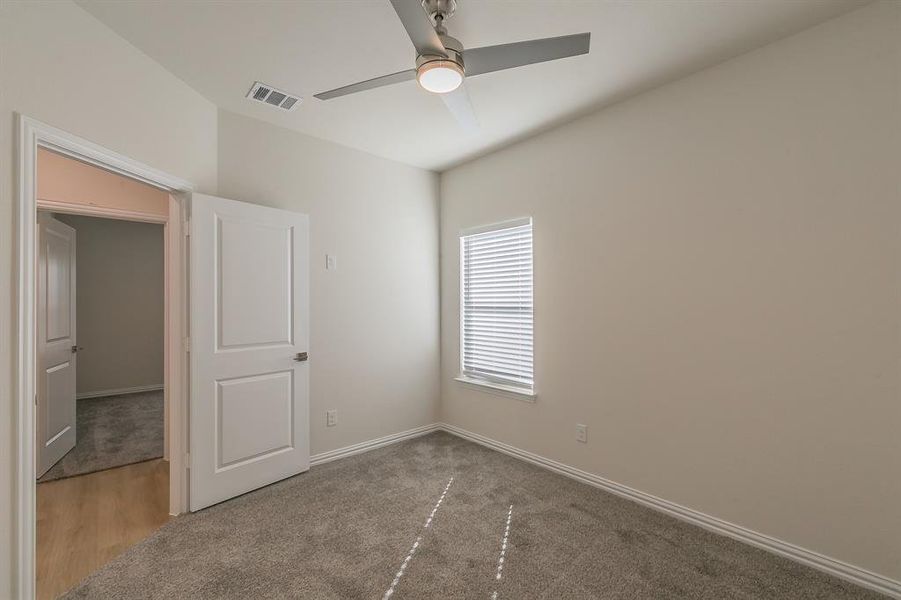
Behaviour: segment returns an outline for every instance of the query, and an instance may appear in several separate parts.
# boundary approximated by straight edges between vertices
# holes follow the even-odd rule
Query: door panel
[[[38,224],[37,337],[37,358],[39,375],[37,381],[37,468],[39,477],[74,447],[76,440],[76,355],[75,290],[76,268],[76,234],[74,229],[44,213],[39,213]]]
[[[219,349],[242,349],[260,345],[289,346],[293,343],[292,319],[294,307],[292,276],[294,228],[281,226],[275,227],[254,223],[248,223],[220,217],[218,223],[219,242],[217,252],[221,310],[219,321]]]
[[[293,371],[287,371],[217,382],[219,419],[218,426],[219,455],[217,465],[219,470],[270,456],[276,453],[293,448],[296,444],[293,428]]]
[[[191,414],[190,425],[191,467],[190,508],[194,511],[309,469],[308,364],[294,360],[296,353],[308,351],[308,220],[306,215],[197,194],[192,198],[191,237]]]
[[[47,433],[48,441],[61,433],[72,425],[72,404],[69,394],[71,386],[71,374],[73,369],[71,361],[66,361],[60,364],[51,366],[46,370],[47,412]]]
[[[46,227],[44,231],[44,238],[46,245],[46,318],[47,324],[46,341],[51,342],[71,337],[71,332],[73,317],[71,310],[74,301],[69,292],[72,287],[72,278],[74,274],[70,264],[69,257],[70,252],[74,253],[74,249],[71,245],[72,241],[65,236],[65,232],[56,231],[57,227],[65,225],[60,222],[55,222],[59,224]]]

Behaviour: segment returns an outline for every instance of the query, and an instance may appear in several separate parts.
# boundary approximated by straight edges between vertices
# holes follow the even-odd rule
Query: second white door
[[[38,222],[37,340],[37,477],[41,476],[76,445],[76,235],[75,229],[43,213],[39,213]]]

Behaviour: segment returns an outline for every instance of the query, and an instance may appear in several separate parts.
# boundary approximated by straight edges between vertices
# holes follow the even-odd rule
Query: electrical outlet
[[[337,270],[337,256],[328,254],[326,256],[326,270]]]
[[[328,410],[327,413],[327,427],[337,426],[337,410]]]
[[[587,426],[583,424],[576,424],[576,441],[583,443],[587,443]]]

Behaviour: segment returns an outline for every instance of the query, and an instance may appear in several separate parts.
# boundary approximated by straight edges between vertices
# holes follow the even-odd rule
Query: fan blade
[[[589,53],[590,33],[578,34],[470,49],[463,50],[466,77],[532,64],[585,54]]]
[[[461,126],[469,133],[476,133],[479,129],[479,124],[476,116],[467,90],[465,85],[460,85],[457,89],[449,93],[439,94],[445,105]]]
[[[326,100],[372,89],[406,81],[416,78],[416,69],[412,69],[383,76],[352,84],[314,95],[315,99]]]
[[[434,56],[447,57],[447,52],[423,7],[420,0],[391,0],[392,5],[408,34],[418,54]]]

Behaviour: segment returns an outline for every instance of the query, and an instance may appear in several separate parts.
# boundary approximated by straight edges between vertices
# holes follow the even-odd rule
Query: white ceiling
[[[77,0],[80,5],[221,108],[406,163],[439,171],[593,109],[737,55],[866,4],[868,0],[458,0],[457,14],[447,23],[450,34],[472,47],[591,31],[591,54],[467,79],[468,90],[482,127],[473,135],[459,128],[438,98],[423,91],[413,81],[327,101],[314,100],[311,94],[412,67],[415,53],[388,0],[325,0],[227,1],[141,0],[118,2],[106,0]],[[294,112],[283,112],[243,98],[255,79],[302,96],[304,102]]]

